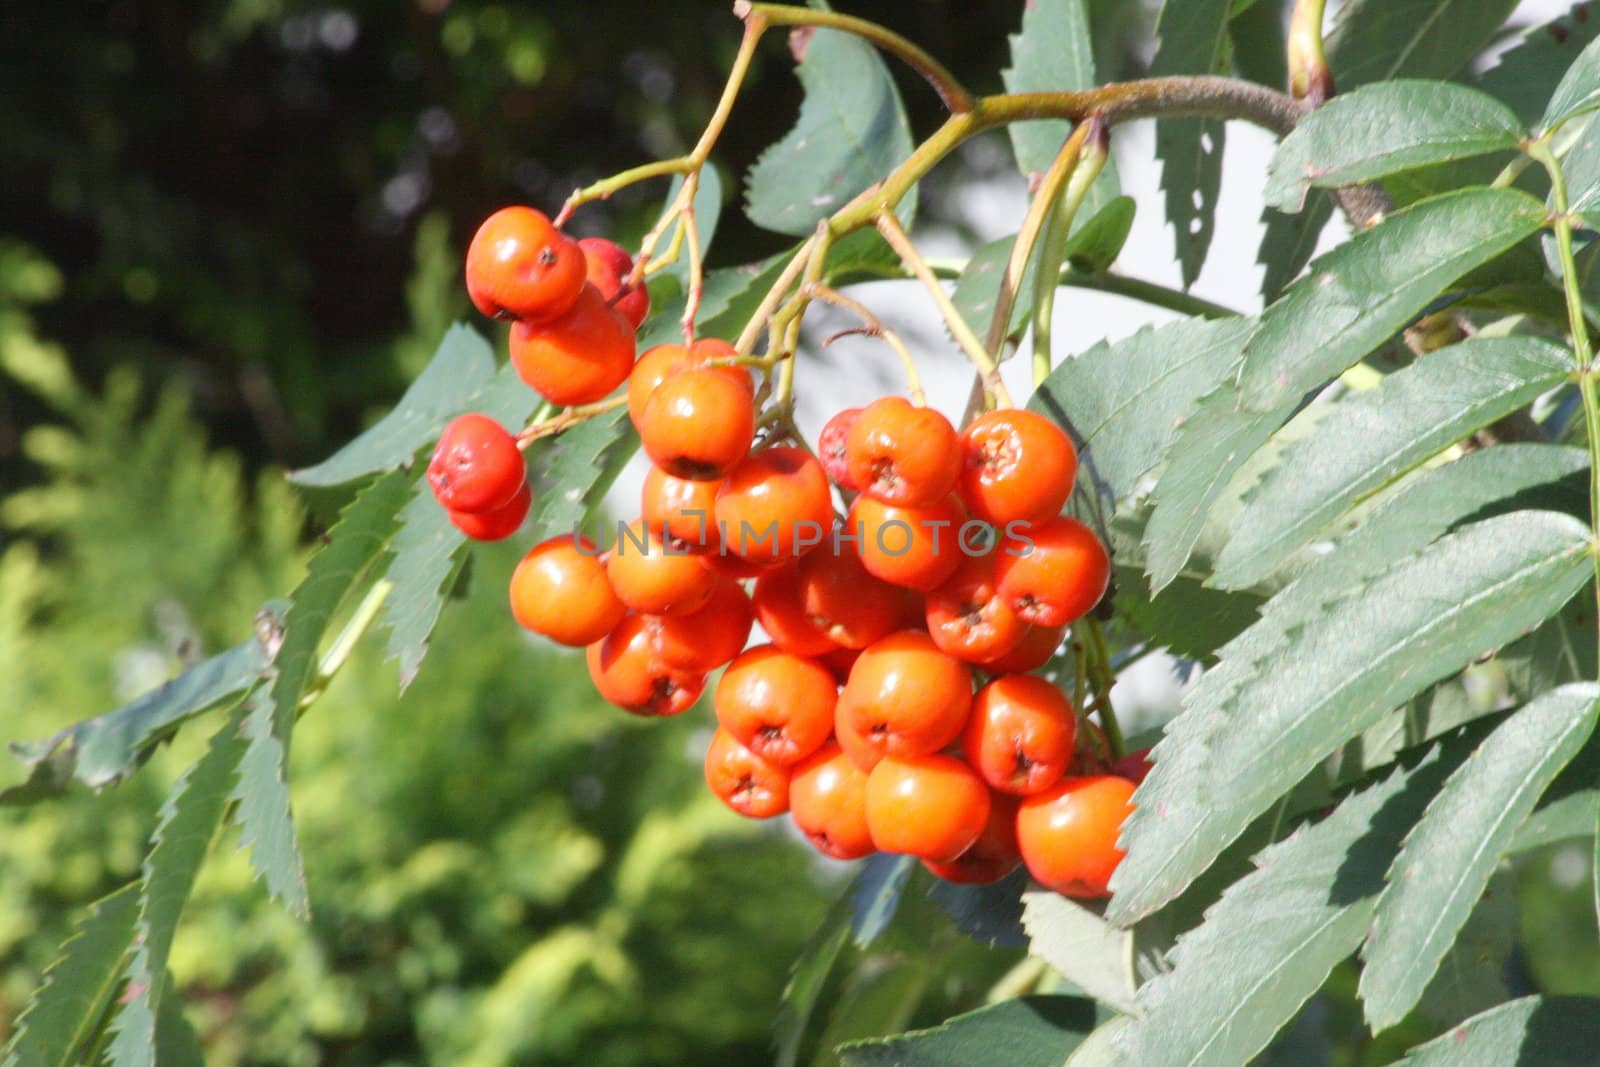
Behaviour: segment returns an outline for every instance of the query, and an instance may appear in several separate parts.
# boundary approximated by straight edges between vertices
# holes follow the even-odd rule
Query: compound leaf
[[[239,764],[239,777],[232,798],[238,802],[233,818],[240,828],[240,846],[248,849],[253,867],[263,877],[269,892],[299,918],[310,919],[308,888],[294,830],[283,742],[273,733],[273,703],[257,695],[246,700],[243,732],[248,742]]]
[[[1310,261],[1322,234],[1333,214],[1334,203],[1330,193],[1314,189],[1308,196],[1302,210],[1290,215],[1270,208],[1263,209],[1261,217],[1264,232],[1255,259],[1263,267],[1262,296],[1266,304],[1274,303]]]

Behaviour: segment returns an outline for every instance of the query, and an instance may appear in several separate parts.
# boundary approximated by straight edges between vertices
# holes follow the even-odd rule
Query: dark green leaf
[[[112,1009],[113,995],[123,975],[123,964],[132,943],[139,904],[138,884],[130,884],[95,903],[48,970],[22,1014],[16,1019],[16,1031],[5,1048],[4,1067],[72,1067],[83,1062],[84,1043],[98,1022]]]
[[[1399,77],[1449,78],[1465,67],[1488,44],[1516,7],[1516,0],[1353,0],[1342,7],[1328,42],[1329,62],[1339,91],[1348,92],[1363,84]]]
[[[1344,798],[1330,816],[1259,853],[1256,870],[1231,885],[1197,928],[1179,938],[1171,954],[1173,970],[1150,980],[1139,992],[1140,1016],[1125,1026],[1116,1043],[1127,1064],[1232,1067],[1248,1062],[1322,985],[1337,964],[1355,952],[1365,934],[1387,869],[1403,836],[1449,769],[1437,748],[1413,768],[1399,768],[1382,781]]]
[[[128,989],[122,996],[123,1006],[113,1024],[115,1031],[108,1054],[114,1067],[156,1067],[157,1022],[165,999],[167,962],[177,924],[227,806],[236,770],[247,746],[242,730],[246,708],[241,704],[212,739],[206,753],[175,782],[163,804],[151,848],[144,861],[135,945],[128,969]]]
[[[1172,225],[1185,288],[1191,286],[1200,273],[1213,236],[1215,208],[1220,186],[1225,126],[1218,120],[1180,119],[1159,121],[1156,134],[1156,156],[1162,163],[1161,181],[1167,218]],[[1156,24],[1160,41],[1150,69],[1153,76],[1223,74],[1226,67],[1230,0],[1165,0]]]
[[[530,520],[533,543],[572,532],[588,519],[640,444],[624,407],[576,426],[541,446],[531,458],[535,503]]]
[[[1309,275],[1291,287],[1283,298],[1262,314],[1260,327],[1248,342],[1239,381],[1242,405],[1256,412],[1291,410],[1301,397],[1361,359],[1426,308],[1435,297],[1465,272],[1491,259],[1542,228],[1545,210],[1540,202],[1518,190],[1467,189],[1425,201],[1392,216],[1315,261]]]
[[[115,710],[77,724],[43,741],[11,744],[10,748],[32,772],[26,782],[0,793],[0,804],[28,803],[59,793],[74,779],[98,791],[118,783],[135,771],[156,747],[186,721],[245,691],[261,679],[270,665],[269,650],[282,626],[282,602],[275,602],[263,608],[257,623],[258,637],[200,663],[164,685]]]
[[[1572,10],[1552,22],[1528,27],[1515,45],[1500,54],[1496,63],[1475,80],[1477,87],[1508,104],[1526,127],[1531,128],[1538,123],[1559,80],[1586,46],[1600,35],[1600,21],[1589,17],[1586,3],[1576,3]]]
[[[1600,108],[1600,46],[1592,41],[1575,59],[1554,91],[1545,109],[1539,125],[1541,131],[1549,131],[1575,117]]]
[[[1532,337],[1475,338],[1441,350],[1383,379],[1377,387],[1338,404],[1313,435],[1295,445],[1232,522],[1228,541],[1216,561],[1215,583],[1223,588],[1242,588],[1260,581],[1349,507],[1469,434],[1526,405],[1545,392],[1562,384],[1570,374],[1571,360],[1565,349]]]
[[[466,411],[480,411],[518,429],[526,418],[538,401],[537,396],[518,382],[508,368],[498,377],[505,386],[498,389],[493,351],[487,341],[473,329],[459,323],[446,333],[432,360],[410,386],[397,404],[381,419],[324,462],[292,473],[291,480],[305,487],[328,487],[345,485],[372,474],[408,465],[419,451],[433,443],[450,420]],[[500,393],[499,404],[486,403],[491,393]]]
[[[840,954],[849,943],[852,923],[854,882],[852,887],[835,900],[794,963],[774,1020],[775,1061],[778,1067],[794,1067],[813,1011]]]
[[[958,929],[976,940],[1003,948],[1019,948],[1027,946],[1027,937],[1021,923],[1023,909],[1021,896],[1029,881],[1026,869],[1020,868],[997,882],[986,885],[966,885],[935,879],[928,890],[928,896],[947,914]]]
[[[1181,572],[1157,595],[1151,596],[1146,575],[1138,565],[1125,565],[1119,560],[1114,571],[1115,607],[1139,634],[1176,655],[1195,660],[1209,660],[1221,646],[1255,622],[1263,597],[1250,593],[1227,592],[1207,587],[1201,575]]]
[[[384,608],[384,621],[389,630],[386,648],[388,658],[398,661],[399,687],[402,692],[411,684],[427,652],[429,639],[439,617],[445,599],[465,563],[466,538],[450,521],[447,513],[434,498],[425,481],[417,481],[410,501],[399,511],[400,527],[392,542],[392,558],[385,575],[393,587]]]
[[[1158,463],[1199,398],[1217,387],[1236,363],[1255,320],[1226,319],[1214,321],[1186,320],[1143,330],[1116,342],[1100,342],[1074,359],[1062,361],[1035,393],[1028,406],[1070,429],[1082,448],[1081,465],[1086,477],[1121,499],[1131,494],[1141,478]]]
[[[1506,979],[1507,962],[1517,947],[1518,907],[1515,878],[1507,868],[1496,872],[1418,1003],[1417,1010],[1424,1017],[1445,1027],[1511,999],[1512,994]]]
[[[1133,964],[1134,946],[1132,933],[1112,927],[1101,916],[1072,900],[1049,891],[1034,891],[1023,895],[1023,924],[1031,940],[1029,953],[1041,958],[1074,985],[1100,1002],[1127,1013],[1135,1010],[1137,979]]]
[[[1131,197],[1119,196],[1110,200],[1091,216],[1084,209],[1079,216],[1080,224],[1074,226],[1065,246],[1064,259],[1076,269],[1092,273],[1107,271],[1115,261],[1127,240],[1136,212],[1136,203]]]
[[[298,918],[310,919],[308,888],[294,829],[283,742],[273,733],[273,703],[258,692],[245,702],[246,717],[242,729],[248,743],[239,765],[238,781],[231,799],[238,801],[233,819],[240,828],[240,846],[248,849],[253,867],[263,878],[270,894]]]
[[[206,1067],[205,1056],[194,1028],[184,1015],[182,997],[165,994],[161,999],[156,1031],[156,1061],[159,1067]],[[174,980],[169,970],[165,980],[169,993],[174,985]]]
[[[1371,181],[1399,171],[1514,148],[1525,132],[1514,113],[1502,103],[1477,90],[1445,82],[1402,80],[1367,86],[1334,98],[1304,118],[1280,145],[1270,164],[1265,202],[1284,211],[1299,211],[1310,187],[1332,188]]]
[[[1077,997],[1053,995],[1020,997],[954,1017],[935,1028],[841,1046],[837,1052],[844,1067],[988,1067],[999,1063],[1011,1067],[1059,1067],[1063,1059],[1096,1024],[1095,1004]]]
[[[872,856],[865,862],[852,887],[850,894],[852,905],[851,928],[856,946],[864,947],[876,940],[888,926],[897,911],[902,893],[917,863],[909,856],[880,853]]]
[[[810,38],[797,71],[805,93],[797,125],[758,159],[748,175],[747,215],[758,225],[780,233],[809,237],[816,224],[892,170],[912,152],[912,138],[897,90],[882,58],[868,43],[843,31],[820,29]],[[914,209],[914,195],[908,195],[898,211],[908,224]]]
[[[1255,260],[1263,266],[1262,294],[1265,303],[1271,304],[1281,296],[1284,289],[1297,277],[1314,255],[1318,241],[1333,214],[1334,204],[1331,194],[1315,189],[1308,196],[1303,210],[1291,215],[1268,208],[1263,210],[1261,218],[1264,230]]]
[[[1600,998],[1530,995],[1477,1015],[1430,1042],[1412,1049],[1397,1067],[1503,1067],[1521,1065],[1544,1067],[1593,1067],[1595,1049],[1600,1048]]]
[[[1505,849],[1541,795],[1592,732],[1599,707],[1600,686],[1571,685],[1546,694],[1503,721],[1467,762],[1453,773],[1405,841],[1378,904],[1374,925],[1364,950],[1365,966],[1359,986],[1366,1017],[1375,1032],[1392,1027],[1412,1010],[1484,890]]]
[[[1219,681],[1193,691],[1154,754],[1155,768],[1142,785],[1122,836],[1129,853],[1113,878],[1110,917],[1121,923],[1151,912],[1187,886],[1235,836],[1326,757],[1399,704],[1482,653],[1511,640],[1557,611],[1583,582],[1588,563],[1588,528],[1567,514],[1522,511],[1468,526],[1403,561],[1326,608],[1291,635],[1272,619],[1271,601],[1260,624],[1274,654],[1218,675]]]

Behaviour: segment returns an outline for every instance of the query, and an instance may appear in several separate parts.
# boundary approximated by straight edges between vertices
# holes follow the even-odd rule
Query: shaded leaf
[[[1586,3],[1576,3],[1571,11],[1548,23],[1528,27],[1514,45],[1499,54],[1495,65],[1482,73],[1475,82],[1478,88],[1493,95],[1511,107],[1525,126],[1531,128],[1538,123],[1556,86],[1577,57],[1600,33],[1600,20],[1590,19]]]
[[[108,1051],[113,1067],[156,1067],[157,1024],[166,990],[167,962],[177,924],[227,806],[235,772],[247,746],[242,730],[246,707],[241,704],[212,739],[206,753],[175,782],[164,801],[150,851],[144,859],[135,945],[127,971],[128,987],[122,997],[123,1006],[113,1024],[115,1032]]]
[[[1471,339],[1435,352],[1384,379],[1374,388],[1338,403],[1314,435],[1296,444],[1232,522],[1229,539],[1216,560],[1215,583],[1224,588],[1242,588],[1260,581],[1350,506],[1462,438],[1527,405],[1543,393],[1565,382],[1572,366],[1567,351],[1547,341],[1529,337],[1490,337]]]
[[[1376,722],[1382,714],[1489,649],[1510,641],[1557,611],[1583,582],[1588,550],[1588,529],[1569,515],[1525,510],[1473,524],[1408,557],[1321,611],[1291,634],[1273,619],[1270,601],[1260,622],[1271,657],[1242,657],[1250,665],[1222,673],[1212,685],[1194,689],[1154,752],[1155,768],[1141,786],[1122,836],[1128,854],[1113,878],[1109,917],[1121,923],[1151,912],[1190,883],[1249,822],[1341,745]]]
[[[1064,258],[1075,269],[1092,273],[1104,272],[1110,268],[1126,243],[1136,212],[1136,203],[1131,197],[1118,196],[1109,200],[1097,211],[1090,215],[1086,204],[1077,217],[1076,223],[1064,247]]]
[[[625,407],[591,419],[546,442],[531,456],[531,478],[536,500],[529,519],[533,544],[578,529],[598,506],[640,444]]]
[[[1088,1035],[1069,1057],[1064,1067],[1123,1067],[1123,1061],[1116,1049],[1116,1044],[1133,1021],[1130,1016],[1118,1015],[1106,1021]]]
[[[1278,147],[1269,166],[1265,203],[1284,211],[1299,211],[1309,187],[1331,188],[1371,181],[1403,170],[1514,148],[1525,132],[1514,113],[1505,105],[1478,90],[1441,81],[1400,80],[1365,86],[1347,95],[1337,96],[1305,117]]]
[[[1353,0],[1341,8],[1326,47],[1338,91],[1348,92],[1360,85],[1397,77],[1450,78],[1488,45],[1516,6],[1516,0]]]
[[[780,233],[808,237],[818,222],[889,173],[910,154],[914,144],[896,87],[880,54],[862,39],[841,31],[819,29],[811,36],[797,72],[805,92],[797,124],[781,141],[764,151],[747,176],[747,216],[759,226]],[[908,225],[914,210],[914,193],[907,196],[898,210]]]
[[[1167,220],[1172,225],[1185,288],[1192,285],[1201,272],[1214,232],[1214,216],[1220,185],[1225,133],[1223,123],[1215,120],[1171,119],[1158,121],[1155,152],[1162,165],[1161,179]],[[1151,65],[1152,76],[1225,73],[1231,0],[1165,0],[1157,20],[1158,48]]]
[[[794,1067],[811,1017],[817,1002],[841,952],[849,942],[851,929],[851,894],[848,890],[836,899],[795,961],[784,989],[774,1021],[775,1062],[778,1067]]]
[[[164,685],[115,710],[72,726],[47,739],[30,743],[13,742],[10,749],[32,771],[27,781],[0,793],[0,804],[30,803],[60,792],[74,779],[97,791],[115,785],[132,774],[156,747],[185,722],[244,692],[261,680],[270,665],[269,643],[274,643],[282,625],[283,603],[277,601],[264,607],[257,620],[257,637],[198,664]]]
[[[1002,948],[1019,948],[1027,946],[1027,936],[1022,924],[1022,895],[1029,882],[1027,871],[1020,867],[1008,876],[988,885],[964,885],[934,878],[927,894],[945,913],[959,930],[976,940]]]
[[[851,928],[857,947],[866,947],[881,935],[895,915],[904,889],[918,862],[912,857],[878,852],[867,859],[852,885],[850,896],[852,904]]]
[[[1121,500],[1132,493],[1142,477],[1158,464],[1200,398],[1217,387],[1237,362],[1244,343],[1255,324],[1252,319],[1190,320],[1142,329],[1121,341],[1097,343],[1075,358],[1062,361],[1034,393],[1027,406],[1068,428],[1081,448],[1080,465],[1086,476]]]
[[[1574,684],[1548,693],[1506,719],[1444,785],[1407,839],[1389,875],[1365,949],[1360,991],[1366,1018],[1375,1032],[1392,1027],[1413,1009],[1482,893],[1505,849],[1541,794],[1594,730],[1600,687]]]
[[[1539,123],[1540,131],[1548,131],[1575,117],[1600,108],[1600,46],[1591,41],[1574,60],[1552,94]]]
[[[1542,1067],[1590,1067],[1594,1061],[1594,1050],[1600,1047],[1600,998],[1530,995],[1477,1015],[1430,1042],[1412,1049],[1396,1067],[1501,1067],[1522,1063]]]
[[[1260,413],[1292,407],[1302,396],[1358,361],[1408,323],[1457,278],[1541,229],[1545,207],[1536,199],[1516,190],[1479,188],[1445,194],[1401,211],[1318,259],[1309,273],[1262,315],[1260,329],[1248,340],[1239,380],[1242,405]]]
[[[1126,1063],[1161,1067],[1233,1067],[1248,1062],[1324,983],[1334,966],[1355,952],[1365,934],[1386,871],[1405,833],[1443,779],[1449,765],[1437,747],[1413,768],[1398,768],[1385,779],[1343,799],[1329,816],[1259,853],[1256,869],[1227,888],[1199,926],[1179,938],[1171,954],[1173,970],[1150,980],[1139,993],[1139,1016],[1125,1026],[1115,1042]]]
[[[841,1046],[837,1051],[845,1067],[987,1067],[992,1064],[1004,1064],[1008,1067],[1060,1067],[1063,1055],[1072,1050],[1097,1022],[1094,1003],[1071,996],[1039,995],[1012,999],[957,1016],[936,1027]]]
[[[206,1061],[196,1032],[184,1015],[182,998],[177,996],[163,996],[157,1021],[156,1035],[157,1063],[162,1067],[205,1067]],[[170,991],[175,984],[170,970],[165,981]]]
[[[1113,927],[1099,915],[1079,903],[1047,890],[1024,893],[1022,922],[1030,938],[1029,954],[1040,957],[1070,982],[1095,999],[1125,1013],[1135,1010],[1137,981],[1133,966],[1133,934]]]
[[[1287,286],[1296,279],[1315,253],[1317,243],[1333,214],[1334,200],[1326,191],[1314,190],[1307,196],[1303,209],[1294,214],[1288,214],[1266,207],[1262,213],[1263,236],[1255,259],[1263,268],[1262,295],[1265,304],[1275,303]]]
[[[1420,999],[1417,1009],[1422,1016],[1445,1027],[1511,999],[1512,993],[1506,979],[1506,964],[1516,947],[1519,920],[1515,877],[1505,868],[1496,872]]]
[[[132,943],[139,904],[137,883],[128,885],[94,903],[49,968],[22,1014],[16,1020],[16,1029],[5,1048],[4,1067],[70,1067],[83,1062],[85,1040],[108,1011],[112,1010],[113,996],[123,974],[123,964]]]
[[[952,294],[952,301],[962,317],[980,338],[985,336],[994,314],[1015,238],[1013,234],[987,243],[968,259],[956,281]],[[1027,328],[1033,308],[1032,303],[1039,260],[1035,254],[1028,261],[1014,297],[1006,337],[1013,338],[1020,336]]]

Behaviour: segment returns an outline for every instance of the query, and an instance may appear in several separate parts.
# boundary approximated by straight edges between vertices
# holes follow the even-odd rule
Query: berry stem
[[[1002,407],[1014,406],[994,360],[955,306],[939,279],[935,276],[910,239],[900,221],[891,209],[885,209],[877,217],[877,229],[929,293],[955,339],[982,376],[986,393],[995,404]]]
[[[1290,93],[1294,99],[1315,107],[1319,106],[1334,94],[1334,84],[1323,46],[1323,29],[1325,0],[1297,0],[1292,14],[1287,36],[1287,60]]]
[[[1051,331],[1056,282],[1074,221],[1090,190],[1102,171],[1109,154],[1108,130],[1097,116],[1092,116],[1078,127],[1086,133],[1083,146],[1067,180],[1064,191],[1057,194],[1048,188],[1049,174],[1039,193],[1040,198],[1051,192],[1053,205],[1044,220],[1045,240],[1036,279],[1034,322],[1033,381],[1036,387],[1049,375],[1052,363]],[[1025,261],[1018,267],[1019,282]]]
[[[681,233],[687,250],[689,279],[681,325],[686,344],[692,344],[695,338],[695,324],[704,290],[704,276],[698,227],[693,204],[701,172],[697,169],[684,178],[684,194],[679,194],[682,205],[679,215]]]
[[[1114,677],[1111,659],[1103,628],[1098,619],[1090,615],[1082,620],[1089,650],[1089,674],[1094,693],[1096,709],[1111,752],[1113,762],[1125,756],[1125,741],[1113,707],[1111,692]]]
[[[614,410],[626,404],[628,397],[624,394],[591,404],[566,408],[558,414],[535,422],[517,434],[515,440],[519,449],[525,450],[536,441],[557,435],[587,420]]]
[[[908,392],[915,405],[925,406],[926,398],[919,372],[909,351],[897,334],[860,302],[819,282],[808,282],[800,291],[807,299],[820,300],[856,314],[865,323],[862,327],[838,332],[823,342],[825,346],[842,337],[853,335],[862,335],[880,338],[891,347],[903,365],[908,379]]]
[[[315,671],[301,698],[297,714],[301,714],[319,698],[350,657],[358,643],[376,620],[378,614],[393,589],[393,584],[386,579],[380,579],[372,585],[318,663]]]

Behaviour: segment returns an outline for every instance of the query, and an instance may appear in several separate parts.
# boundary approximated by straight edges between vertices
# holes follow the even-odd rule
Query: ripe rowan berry
[[[483,414],[469,413],[453,419],[442,433],[427,469],[427,479],[437,501],[448,509],[467,512],[483,512],[495,510],[510,502],[526,484],[526,465],[514,437],[492,418]]]
[[[926,633],[907,630],[887,636],[865,649],[852,667],[845,689],[848,699],[839,707],[839,720],[866,743],[890,755],[915,756],[938,751],[958,738],[966,722],[972,702],[972,672],[962,663],[938,650]]]
[[[1066,772],[1075,752],[1077,720],[1070,700],[1050,682],[1031,674],[1013,674],[996,678],[977,692],[961,741],[966,760],[995,791],[1020,795],[1035,794],[1053,786]]]
[[[1020,617],[1036,625],[1053,626],[1068,624],[1086,614],[1101,599],[1109,583],[1110,563],[1108,552],[1091,529],[1075,519],[1065,516],[1032,525],[1024,532],[1006,537],[1002,542],[996,568],[999,592]]]
[[[1016,816],[1021,797],[991,791],[989,818],[977,840],[955,860],[944,863],[924,860],[924,866],[936,876],[953,883],[973,885],[990,884],[1003,878],[1022,864],[1016,836]]]
[[[863,494],[887,504],[913,507],[931,505],[943,499],[955,488],[961,469],[961,446],[957,433],[946,418],[935,409],[915,406],[901,396],[881,398],[863,409],[850,428],[846,442],[846,457],[850,477]]]
[[[728,667],[714,692],[714,711],[721,726],[753,752],[773,763],[790,766],[819,749],[833,732],[837,685],[830,671],[811,660],[787,653],[770,644],[743,651]]]
[[[721,482],[679,478],[652,465],[645,477],[641,491],[641,516],[654,534],[659,537],[671,537],[685,544],[691,551],[709,553],[719,551],[720,541],[714,519],[716,493]]]
[[[869,735],[860,731],[856,725],[857,717],[850,711],[850,694],[847,688],[840,691],[835,714],[835,739],[851,762],[864,771],[869,771],[884,757],[883,747],[871,740]]]
[[[903,757],[885,756],[868,774],[866,807],[868,827],[873,843],[880,851],[907,854],[938,863],[954,861],[978,840],[988,822],[990,811],[990,791],[976,773],[961,760],[940,754]]]
[[[993,675],[1028,672],[1036,670],[1048,663],[1060,647],[1066,633],[1066,626],[1049,627],[1029,625],[1018,645],[1009,652],[979,664],[983,670]]]
[[[494,510],[481,512],[470,512],[447,509],[446,513],[453,525],[470,539],[487,542],[500,541],[510,536],[519,529],[531,508],[532,493],[529,485],[525,484],[509,502]]]
[[[868,572],[850,545],[840,545],[837,552],[830,543],[801,558],[796,569],[796,578],[801,605],[806,617],[836,644],[847,649],[863,649],[891,632],[921,624],[921,615],[916,595],[911,591],[885,582]]]
[[[719,481],[748,454],[755,427],[755,412],[749,382],[741,382],[723,372],[731,368],[702,368],[683,371],[666,379],[648,396],[638,426],[642,448],[654,464],[676,477],[705,481]]]
[[[520,378],[552,403],[564,406],[587,404],[603,399],[627,378],[634,361],[635,345],[633,329],[607,305],[596,288],[585,283],[576,302],[564,315],[549,321],[515,323],[510,333],[510,359]]]
[[[714,734],[705,758],[705,777],[713,793],[734,811],[751,818],[770,818],[788,811],[791,775],[790,769],[765,759],[744,746],[725,730],[719,728]]]
[[[586,265],[586,280],[597,288],[610,306],[637,331],[648,315],[650,305],[648,289],[643,285],[631,286],[626,285],[634,266],[633,258],[622,247],[604,237],[581,238],[578,243],[584,254]]]
[[[1089,899],[1108,896],[1108,883],[1124,852],[1116,846],[1124,819],[1132,809],[1130,800],[1135,788],[1132,781],[1113,775],[1064,778],[1051,789],[1022,799],[1017,818],[1018,848],[1032,876],[1044,886],[1068,897]]]
[[[749,598],[736,580],[723,575],[715,575],[712,591],[704,606],[693,612],[646,617],[651,638],[651,648],[660,663],[675,669],[709,672],[733,660],[745,647],[753,625],[754,611]]]
[[[575,303],[584,284],[586,266],[584,254],[578,243],[556,229],[544,213],[529,207],[514,206],[498,210],[485,219],[470,242],[465,261],[466,286],[473,303],[483,314],[497,318],[514,318],[528,321],[547,320],[566,313]]]
[[[753,396],[754,386],[748,371],[738,366],[706,367],[711,361],[732,358],[737,354],[733,346],[719,339],[702,338],[689,345],[669,343],[654,346],[640,355],[628,378],[628,405],[630,417],[636,428],[642,427],[645,405],[655,390],[668,379],[687,370],[704,368],[713,370],[744,386]]]
[[[859,487],[849,473],[847,442],[849,433],[861,413],[862,408],[848,408],[836,413],[825,425],[817,439],[817,454],[826,472],[836,485],[849,492],[859,492]]]
[[[999,593],[994,575],[995,557],[993,552],[980,555],[964,556],[954,574],[925,598],[925,623],[931,638],[942,651],[970,663],[980,664],[1007,654],[1019,646],[1029,630],[1029,624],[1016,615]]]
[[[618,598],[631,609],[644,614],[659,615],[693,612],[703,607],[711,596],[716,576],[704,566],[700,559],[682,546],[652,535],[642,519],[637,519],[618,529],[618,540],[606,557],[606,575]]]
[[[980,414],[961,434],[962,459],[960,494],[971,513],[1000,529],[1015,521],[1043,522],[1059,514],[1072,489],[1077,470],[1077,451],[1064,431],[1049,419],[1027,410],[1007,409]]]
[[[603,698],[631,713],[644,716],[674,716],[687,710],[699,699],[706,678],[703,673],[672,668],[658,661],[652,652],[649,632],[644,615],[628,614],[606,638],[587,646],[586,663],[593,683]]]
[[[614,594],[596,547],[588,540],[564,534],[547,540],[532,548],[519,563],[511,576],[509,592],[512,613],[518,624],[564,645],[580,648],[602,639],[620,624],[628,609]]]
[[[835,859],[850,860],[861,858],[875,852],[866,818],[867,773],[850,760],[836,743],[828,743],[795,766],[790,782],[789,800],[792,820],[818,851]]]
[[[867,571],[884,581],[926,593],[947,581],[962,561],[961,530],[968,518],[958,499],[953,494],[927,507],[891,506],[862,493],[852,504],[847,519],[848,530],[857,540],[855,549]]]
[[[725,549],[750,562],[770,563],[797,558],[823,542],[834,518],[830,486],[820,464],[804,450],[793,446],[776,446],[749,454],[728,476],[718,491],[715,511]]]
[[[753,600],[758,620],[774,644],[786,651],[800,656],[819,657],[840,648],[806,612],[801,592],[797,564],[790,564],[769,569],[758,578],[754,587]]]

